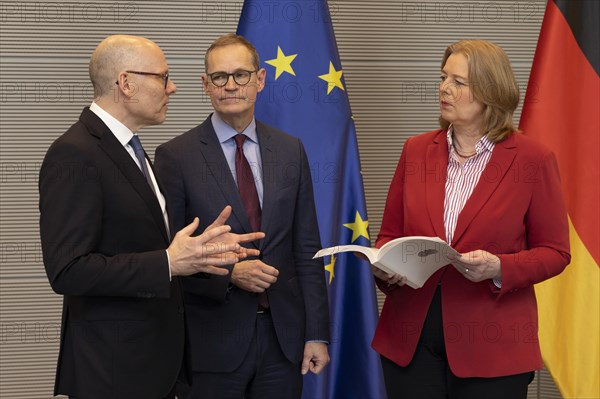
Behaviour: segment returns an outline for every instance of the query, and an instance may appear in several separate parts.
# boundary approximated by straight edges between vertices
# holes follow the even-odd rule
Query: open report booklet
[[[358,252],[364,254],[371,264],[389,274],[396,273],[407,277],[407,285],[414,289],[422,287],[429,277],[442,267],[451,263],[460,254],[439,237],[410,236],[398,238],[387,242],[380,249],[356,245],[344,245],[326,248],[317,252],[313,258],[318,258],[344,252]]]

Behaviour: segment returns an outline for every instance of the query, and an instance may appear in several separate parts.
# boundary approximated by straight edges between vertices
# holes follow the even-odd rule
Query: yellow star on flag
[[[339,89],[344,90],[341,80],[342,74],[343,74],[343,70],[336,71],[331,61],[330,60],[329,69],[329,74],[320,75],[319,78],[327,82],[328,82],[328,87],[327,94],[330,94],[334,87],[338,87]]]
[[[361,236],[362,236],[369,240],[369,236],[367,228],[369,223],[368,220],[363,220],[357,210],[355,218],[355,221],[352,223],[343,224],[343,226],[352,230],[353,232],[352,236],[351,243],[353,242]]]
[[[297,57],[297,54],[287,56],[283,53],[282,49],[278,46],[277,54],[277,58],[265,61],[268,64],[276,67],[275,79],[277,79],[283,72],[287,72],[294,76],[296,76],[294,71],[291,65],[292,61]]]
[[[329,284],[331,284],[334,277],[334,268],[336,259],[334,255],[332,255],[331,258],[331,260],[329,264],[325,265],[324,269],[329,272]]]

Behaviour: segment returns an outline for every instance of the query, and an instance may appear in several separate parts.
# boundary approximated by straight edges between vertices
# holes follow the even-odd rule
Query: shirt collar
[[[94,113],[104,122],[120,143],[124,146],[126,146],[134,135],[132,131],[119,121],[110,114],[103,109],[96,103],[92,102],[89,109]]]
[[[219,116],[217,112],[214,112],[211,117],[211,121],[220,143],[223,143],[233,138],[233,137],[239,133],[229,125]],[[247,136],[252,142],[258,143],[258,139],[256,131],[256,121],[254,117],[250,123],[241,133]]]

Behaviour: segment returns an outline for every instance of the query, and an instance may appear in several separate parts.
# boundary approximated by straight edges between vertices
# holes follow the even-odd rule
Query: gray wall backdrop
[[[96,44],[107,35],[117,33],[143,35],[156,41],[165,51],[178,92],[172,97],[168,120],[164,125],[143,129],[144,144],[149,153],[159,144],[201,122],[210,111],[210,101],[202,94],[200,77],[204,51],[213,39],[225,33],[235,31],[242,4],[240,0],[210,1],[14,1],[0,2],[0,219],[0,398],[51,398],[58,347],[62,298],[50,290],[42,264],[38,228],[37,172],[48,145],[76,120],[82,108],[91,102],[92,94],[87,75],[88,59]],[[545,6],[545,0],[449,1],[346,0],[329,2],[343,66],[345,81],[356,123],[372,238],[378,233],[388,187],[404,142],[409,136],[437,128],[437,91],[441,55],[448,44],[462,38],[482,38],[494,41],[507,50],[524,95]],[[530,387],[530,398],[560,398],[548,374],[541,371]],[[519,121],[520,107],[514,119]]]

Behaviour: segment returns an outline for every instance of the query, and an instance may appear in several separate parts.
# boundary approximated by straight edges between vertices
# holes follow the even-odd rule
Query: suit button
[[[184,307],[182,306],[180,306],[178,310],[179,313],[182,314],[184,313]]]

